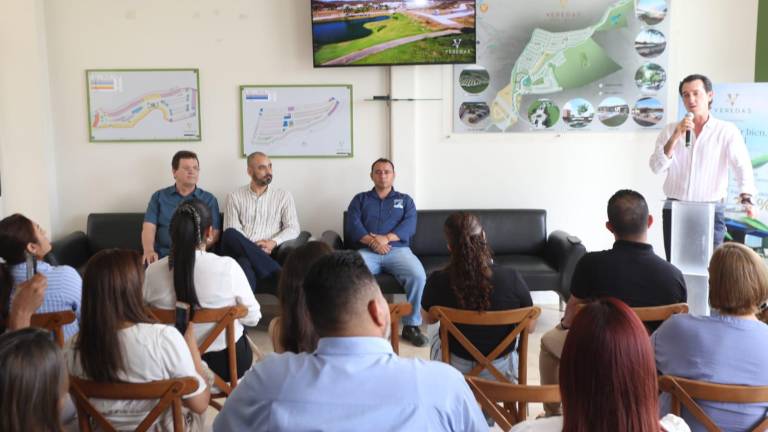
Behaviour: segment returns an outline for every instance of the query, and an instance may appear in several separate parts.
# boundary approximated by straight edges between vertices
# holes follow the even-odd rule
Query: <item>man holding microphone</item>
[[[756,192],[751,162],[747,149],[739,129],[733,124],[713,117],[710,112],[713,96],[712,83],[705,75],[693,74],[683,79],[679,86],[679,92],[688,113],[681,122],[668,125],[658,136],[654,152],[649,161],[651,170],[657,174],[665,171],[667,175],[663,188],[667,198],[662,215],[666,259],[670,260],[671,224],[671,200],[715,203],[714,248],[722,243],[726,232],[724,210],[728,186],[728,169],[731,168],[740,192],[739,200],[748,213],[752,212],[752,195]]]

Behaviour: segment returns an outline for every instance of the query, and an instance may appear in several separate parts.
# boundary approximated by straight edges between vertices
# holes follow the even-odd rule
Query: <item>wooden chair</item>
[[[747,386],[718,384],[692,380],[668,375],[659,377],[659,386],[661,391],[669,393],[671,397],[671,413],[680,416],[682,404],[709,432],[717,432],[721,430],[696,402],[695,399],[708,401],[745,404],[750,403],[763,403],[768,402],[768,386]],[[755,432],[768,430],[768,416],[751,431]]]
[[[469,353],[477,364],[472,370],[464,375],[471,376],[478,376],[483,369],[487,369],[498,381],[509,382],[505,375],[493,366],[492,362],[519,337],[517,349],[519,358],[518,369],[518,383],[523,385],[527,384],[527,368],[528,328],[530,323],[540,315],[541,310],[538,306],[501,311],[492,311],[480,312],[456,309],[439,306],[432,306],[429,311],[430,315],[440,322],[440,337],[443,362],[450,363],[449,334],[453,336]],[[494,326],[516,325],[488,356],[484,356],[461,332],[455,324]]]
[[[413,309],[411,304],[407,303],[390,303],[389,305],[391,324],[391,333],[390,340],[394,352],[399,355],[399,341],[400,337],[399,326],[400,319],[404,316],[411,314]]]
[[[181,400],[182,396],[192,393],[198,388],[198,382],[195,378],[187,377],[144,383],[102,383],[86,380],[70,375],[70,393],[77,409],[80,432],[92,432],[92,423],[100,430],[111,432],[117,431],[102,414],[90,403],[89,398],[128,400],[147,400],[158,399],[157,405],[149,412],[136,429],[136,432],[147,431],[164,412],[170,408],[172,412],[174,432],[184,432],[184,423]]]
[[[283,347],[280,341],[281,339],[281,317],[277,316],[272,319],[269,324],[268,329],[268,333],[273,346],[274,353],[280,353],[285,352],[285,347]]]
[[[401,317],[410,314],[412,310],[412,306],[408,303],[398,303],[394,304],[389,304],[391,323],[391,342],[394,352],[399,355],[399,322]],[[275,352],[279,353],[284,352],[284,348],[280,342],[281,332],[281,319],[279,316],[272,319],[269,325],[268,332]]]
[[[531,386],[493,381],[469,376],[465,379],[484,411],[493,418],[502,430],[508,431],[514,425],[525,420],[527,403],[535,402],[550,403],[559,403],[561,399],[558,385]]]
[[[228,397],[237,385],[238,380],[236,351],[235,328],[234,324],[235,320],[245,317],[248,311],[246,306],[238,304],[232,306],[214,309],[197,309],[193,311],[191,323],[213,323],[214,326],[199,345],[199,350],[202,355],[217,338],[221,332],[225,330],[230,377],[230,381],[226,382],[218,375],[214,373],[214,384],[221,391],[211,394],[210,405],[220,411],[222,406],[213,398]],[[161,323],[175,324],[175,310],[156,309],[154,308],[150,310]]]
[[[663,322],[673,315],[683,313],[688,313],[689,309],[688,305],[685,303],[676,303],[672,304],[648,307],[635,307],[631,308],[644,324],[651,322]],[[576,304],[576,308],[577,314],[584,307],[586,303]]]
[[[636,307],[632,309],[643,322],[664,321],[674,314],[688,313],[689,309],[688,305],[685,303],[676,303],[667,305],[648,307]]]
[[[63,330],[63,326],[71,323],[75,321],[76,317],[75,313],[69,309],[64,311],[61,311],[46,313],[35,314],[31,316],[30,323],[32,327],[37,327],[45,329],[52,332],[54,335],[54,340],[59,347],[63,347],[65,342]]]

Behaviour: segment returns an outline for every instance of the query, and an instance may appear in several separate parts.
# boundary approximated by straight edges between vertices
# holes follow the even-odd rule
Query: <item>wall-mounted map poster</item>
[[[88,97],[89,126],[89,141],[94,142],[139,141],[201,141],[198,69],[171,69],[145,70],[141,69],[127,70],[86,70],[86,81]]]
[[[477,65],[454,66],[453,132],[626,131],[661,128],[665,123],[666,114],[664,104],[669,83],[667,72],[670,0],[595,0],[587,1],[565,0],[477,0]]]
[[[272,157],[353,157],[352,134],[352,85],[252,85],[241,87],[241,137],[243,157],[255,151],[261,151]]]

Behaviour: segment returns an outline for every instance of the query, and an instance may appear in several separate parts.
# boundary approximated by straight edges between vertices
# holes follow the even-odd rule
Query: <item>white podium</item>
[[[715,203],[690,202],[682,201],[671,201],[672,216],[671,225],[671,249],[670,253],[671,263],[681,270],[686,281],[688,302],[690,313],[700,315],[709,315],[708,290],[708,264],[713,252],[714,220]]]

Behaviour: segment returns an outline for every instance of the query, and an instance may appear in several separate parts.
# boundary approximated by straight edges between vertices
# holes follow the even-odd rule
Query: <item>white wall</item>
[[[312,69],[310,21],[308,2],[296,0],[207,0],[145,0],[125,1],[79,0],[72,1],[48,1],[46,5],[52,88],[52,105],[55,116],[59,198],[62,204],[57,233],[84,228],[87,213],[114,211],[143,211],[153,190],[172,184],[169,160],[176,151],[186,148],[197,152],[201,162],[201,187],[214,193],[222,205],[227,193],[248,181],[244,159],[240,158],[239,117],[239,84],[352,83],[354,95],[354,159],[274,159],[275,185],[294,192],[302,227],[319,236],[322,230],[341,227],[341,208],[346,206],[354,193],[370,186],[368,175],[370,162],[386,152],[388,136],[385,105],[362,100],[388,91],[388,70],[380,68]],[[202,129],[203,141],[198,143],[88,143],[84,70],[91,68],[160,68],[164,67],[194,67],[200,69]]]
[[[294,192],[302,225],[318,236],[326,228],[340,229],[340,213],[354,193],[369,187],[368,166],[373,159],[389,152],[389,135],[398,172],[397,188],[413,194],[420,208],[546,208],[549,212],[549,229],[564,229],[581,237],[589,249],[608,248],[613,241],[603,227],[605,201],[617,188],[628,187],[641,191],[658,211],[663,178],[653,176],[646,166],[656,133],[614,134],[572,134],[450,135],[450,67],[400,67],[392,69],[392,95],[400,97],[443,97],[443,102],[393,102],[391,117],[386,104],[361,100],[390,92],[387,68],[312,69],[308,0],[106,0],[44,1],[46,26],[36,34],[46,37],[51,90],[50,105],[53,116],[57,186],[50,191],[51,209],[60,202],[60,215],[51,218],[57,235],[84,226],[87,213],[111,211],[142,211],[151,192],[171,183],[169,160],[174,152],[185,147],[198,152],[202,161],[201,185],[222,200],[228,192],[247,181],[238,135],[238,84],[351,83],[354,87],[355,158],[335,160],[275,159],[275,184]],[[91,144],[87,139],[84,69],[92,68],[157,68],[161,67],[193,67],[200,68],[203,142],[185,144]],[[672,0],[671,58],[669,76],[672,83],[691,72],[703,72],[719,82],[753,81],[757,0],[739,0],[738,5],[724,0]],[[659,253],[660,228],[650,233]],[[672,84],[669,104],[677,106]]]

